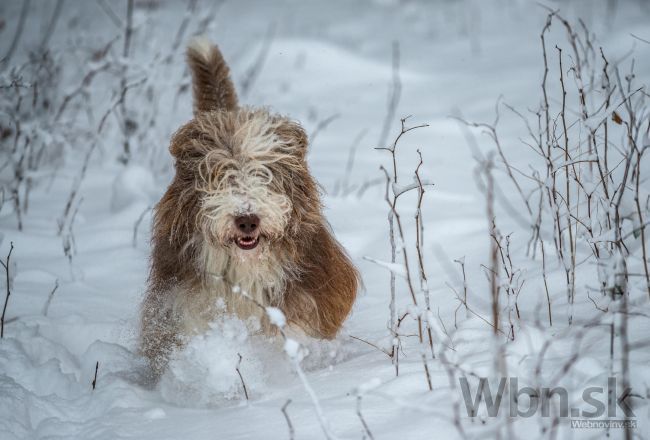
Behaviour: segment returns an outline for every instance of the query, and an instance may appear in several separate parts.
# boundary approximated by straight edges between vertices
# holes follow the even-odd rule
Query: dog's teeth
[[[258,241],[258,238],[254,237],[239,237],[238,239],[237,237],[237,242],[240,246],[244,246],[246,247],[256,245]]]

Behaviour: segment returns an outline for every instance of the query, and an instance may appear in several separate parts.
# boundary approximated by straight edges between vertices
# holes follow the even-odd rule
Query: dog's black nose
[[[235,222],[237,230],[245,234],[251,234],[256,231],[259,225],[260,221],[258,216],[254,214],[248,214],[250,215],[245,215],[235,218]]]

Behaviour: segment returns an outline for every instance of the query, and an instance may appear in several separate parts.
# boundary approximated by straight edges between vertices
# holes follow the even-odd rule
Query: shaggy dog
[[[163,372],[171,352],[190,336],[207,330],[211,321],[223,314],[231,314],[249,322],[254,318],[261,333],[272,334],[273,328],[260,305],[277,307],[283,311],[289,325],[317,338],[333,338],[350,312],[358,287],[358,273],[342,248],[333,236],[323,215],[317,185],[309,172],[305,157],[308,145],[307,135],[299,124],[267,110],[240,107],[228,68],[218,48],[203,39],[192,41],[186,56],[193,76],[194,117],[172,136],[170,151],[175,160],[176,176],[154,210],[151,265],[148,289],[141,308],[141,351],[149,360],[152,374],[156,379]]]

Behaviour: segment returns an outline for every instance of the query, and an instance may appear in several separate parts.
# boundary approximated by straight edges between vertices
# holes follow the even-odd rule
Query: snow
[[[141,202],[150,203],[154,201],[157,193],[155,180],[150,170],[138,165],[129,165],[120,172],[115,179],[112,186],[111,203],[111,211],[116,212],[120,211],[137,202]]]
[[[373,378],[361,384],[360,384],[357,390],[359,394],[363,394],[367,393],[372,390],[378,388],[382,384],[380,379],[378,378]]]
[[[191,339],[184,350],[175,353],[170,362],[169,368],[163,376],[159,385],[162,398],[169,402],[184,406],[193,406],[202,407],[218,405],[222,402],[244,397],[243,389],[237,371],[239,367],[244,378],[248,380],[247,386],[256,391],[263,385],[266,374],[260,354],[249,339],[247,328],[243,322],[233,318],[214,325],[207,333]],[[242,360],[239,366],[239,359],[241,354]]]
[[[300,357],[300,345],[297,341],[290,338],[286,338],[284,345],[284,350],[291,359],[295,359]]]
[[[22,232],[9,202],[0,209],[0,258],[4,259],[12,241],[11,287],[4,338],[0,342],[0,439],[140,439],[289,438],[289,430],[281,409],[285,404],[297,439],[322,439],[325,431],[337,438],[368,438],[357,413],[357,396],[362,394],[362,414],[374,438],[462,438],[454,422],[455,403],[459,405],[467,439],[493,437],[496,423],[485,417],[467,418],[456,375],[450,379],[449,365],[459,366],[475,388],[475,375],[490,376],[498,360],[521,385],[565,386],[578,404],[584,387],[602,384],[610,374],[608,329],[589,324],[602,314],[585,294],[601,280],[612,286],[625,282],[612,275],[622,261],[613,258],[609,267],[579,266],[580,296],[571,310],[567,305],[564,270],[547,248],[554,326],[549,327],[539,257],[526,257],[528,231],[500,206],[496,214],[503,234],[513,232],[513,258],[527,280],[517,300],[522,316],[506,352],[499,352],[489,323],[490,305],[486,276],[490,243],[484,197],[474,182],[475,161],[464,130],[450,114],[472,121],[493,121],[498,96],[523,112],[538,105],[542,71],[539,37],[547,12],[533,1],[437,1],[287,2],[225,2],[204,34],[221,46],[238,87],[257,56],[271,22],[276,24],[267,59],[242,103],[269,106],[300,121],[312,137],[323,120],[335,116],[327,127],[318,130],[307,158],[312,172],[323,187],[325,212],[334,232],[361,272],[364,286],[342,333],[333,341],[316,341],[301,335],[269,338],[248,334],[249,324],[228,316],[175,353],[160,383],[153,386],[145,381],[145,364],[137,353],[138,306],[147,283],[151,208],[174,175],[167,148],[170,135],[191,116],[191,96],[178,85],[187,83],[181,46],[168,64],[161,63],[185,14],[184,2],[136,2],[134,49],[133,81],[147,76],[153,91],[135,90],[127,96],[144,128],[133,141],[134,161],[126,167],[117,161],[123,149],[118,116],[111,115],[100,136],[95,129],[102,115],[119,98],[103,87],[100,73],[91,98],[95,115],[74,111],[67,124],[87,125],[100,142],[78,191],[79,211],[73,223],[74,253],[65,257],[57,225],[90,143],[86,136],[52,135],[42,128],[40,138],[64,155],[36,172]],[[397,151],[399,171],[409,177],[423,152],[422,178],[427,184],[422,213],[431,312],[413,306],[405,285],[406,267],[391,262],[384,180],[378,165],[390,165],[389,153],[377,149],[392,80],[391,43],[399,40],[402,95],[388,139],[399,133],[399,118],[412,114],[410,125],[430,124],[403,136]],[[605,51],[618,61],[634,46],[636,78],[648,83],[650,46],[629,36],[650,37],[648,8],[640,1],[619,1],[616,15],[607,14],[607,1],[545,2],[571,17],[582,17],[598,36]],[[121,49],[121,33],[94,2],[66,3],[51,45],[69,57],[60,94],[73,91],[91,65],[78,62],[84,47],[102,48],[114,37]],[[638,435],[648,437],[649,350],[643,344],[650,332],[650,320],[632,316],[629,340],[641,346],[630,357]],[[518,118],[502,113],[499,128],[502,146],[523,169],[538,156],[519,141],[528,135]],[[394,338],[388,331],[391,272],[398,276],[396,310],[413,336],[401,339],[399,377],[388,355]],[[34,5],[13,64],[33,50],[52,11],[50,5]],[[429,364],[433,391],[428,391],[417,336],[416,315],[430,323],[436,342]],[[417,191],[410,177],[393,186],[405,224],[415,216]],[[519,418],[512,423],[513,437],[548,437],[551,419]],[[4,54],[19,12],[19,2],[1,3],[0,54]],[[367,131],[358,146],[348,184],[365,190],[336,195],[335,188],[342,181],[351,143],[362,130]],[[636,207],[630,193],[624,199],[629,248],[638,250]],[[558,438],[600,438],[602,431],[573,429],[563,420],[555,432]],[[483,154],[495,147],[477,130],[470,130]],[[269,307],[266,315],[280,328],[287,324],[281,310]],[[601,308],[619,311],[620,304],[590,293]],[[564,44],[562,29],[553,27],[553,44]],[[572,327],[566,325],[568,311],[583,318]],[[415,230],[407,229],[404,246],[415,244]],[[464,286],[457,260],[464,263],[468,278]],[[469,308],[458,301],[467,287]],[[640,293],[631,303],[648,307]],[[0,301],[4,301],[4,276],[0,276]],[[494,177],[506,187],[507,176],[502,172]],[[506,197],[515,206],[519,195],[507,192]],[[13,179],[0,169],[0,183]],[[613,238],[613,230],[592,240]],[[98,361],[96,388],[91,387]],[[198,1],[202,14],[209,5]],[[193,20],[189,34],[199,30]],[[28,120],[26,130],[39,126]],[[121,18],[125,11],[113,4]],[[250,397],[245,399],[242,378]]]
[[[275,307],[266,307],[265,309],[271,323],[280,328],[284,327],[286,323],[286,319],[283,312],[279,308]]]

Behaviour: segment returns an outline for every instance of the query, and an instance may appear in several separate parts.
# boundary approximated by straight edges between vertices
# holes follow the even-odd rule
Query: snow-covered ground
[[[361,271],[364,285],[345,328],[334,342],[307,341],[308,355],[303,362],[308,382],[319,403],[332,438],[414,439],[507,437],[602,438],[604,429],[572,429],[568,418],[536,417],[511,419],[467,416],[458,377],[492,376],[499,360],[520,383],[566,387],[578,407],[584,387],[605,384],[610,373],[609,329],[584,325],[600,313],[586,294],[594,268],[580,267],[573,325],[568,327],[566,294],[557,260],[548,257],[554,325],[549,327],[539,261],[525,256],[529,232],[497,203],[497,218],[502,234],[512,233],[512,254],[526,281],[517,300],[521,313],[514,340],[498,346],[487,323],[461,307],[454,291],[464,289],[457,259],[464,259],[472,311],[490,320],[490,295],[483,265],[488,265],[490,241],[485,198],[475,183],[476,164],[465,131],[453,115],[472,121],[493,122],[498,97],[522,112],[539,105],[543,66],[539,35],[549,12],[536,2],[496,0],[434,1],[241,1],[220,3],[204,33],[221,46],[239,88],[253,77],[244,103],[266,105],[301,122],[313,139],[308,158],[311,170],[323,187],[325,213],[335,233]],[[85,73],[97,66],[80,55],[103,47],[115,37],[114,64],[128,66],[130,82],[145,79],[150,92],[138,89],[126,98],[135,119],[144,126],[133,139],[133,158],[126,167],[118,161],[123,142],[112,112],[100,135],[74,137],[72,127],[86,124],[95,134],[103,114],[118,105],[107,72],[100,73],[81,102],[92,103],[93,116],[79,110],[52,124],[51,114],[34,117],[31,124],[42,129],[68,123],[71,128],[49,142],[62,145],[62,152],[36,172],[21,232],[10,200],[0,210],[0,258],[4,259],[13,241],[10,264],[11,290],[0,348],[0,439],[186,439],[291,438],[283,406],[298,439],[325,438],[313,400],[278,342],[248,335],[241,321],[217,322],[209,333],[195,338],[174,360],[158,386],[148,388],[142,381],[143,362],[136,353],[138,306],[144,291],[148,268],[150,208],[166,188],[173,171],[166,148],[170,134],[191,116],[191,96],[176,91],[189,82],[182,55],[184,43],[199,27],[212,2],[199,0],[192,16],[186,14],[186,2],[136,1],[131,59],[121,59],[122,31],[100,6],[107,4],[123,20],[126,2],[65,2],[49,47],[65,61],[58,98],[74,90]],[[399,170],[409,184],[421,150],[423,158],[422,177],[431,181],[423,203],[424,251],[436,338],[436,358],[427,360],[433,391],[428,389],[414,322],[405,323],[412,337],[404,336],[399,375],[383,350],[389,350],[390,271],[364,258],[391,261],[386,204],[380,164],[390,165],[389,153],[378,150],[393,82],[393,42],[398,40],[401,95],[388,135],[388,143],[399,133],[399,118],[410,115],[407,125],[429,124],[406,134],[399,144]],[[650,31],[650,7],[642,1],[583,1],[548,2],[571,20],[582,17],[612,61],[634,49],[636,81],[647,85],[650,67]],[[637,288],[632,299],[639,313],[631,318],[629,340],[639,346],[630,354],[630,373],[638,438],[650,437],[650,355],[647,293]],[[19,66],[39,43],[57,2],[33,1],[11,65]],[[538,160],[520,140],[528,134],[518,118],[509,113],[498,122],[502,144],[515,164]],[[0,2],[0,56],[9,48],[22,3]],[[59,223],[88,151],[93,151],[71,210],[79,210],[59,232]],[[415,193],[399,199],[409,241],[414,239]],[[547,45],[567,45],[562,27],[554,23]],[[398,311],[406,311],[411,299],[402,281],[398,280]],[[506,189],[506,198],[521,209],[504,172],[494,174]],[[183,17],[189,17],[182,44],[172,50]],[[489,139],[475,131],[481,152],[495,149]],[[266,44],[270,44],[261,69],[248,75]],[[246,400],[237,370],[238,366],[250,397]],[[351,149],[355,152],[350,174],[346,171]],[[0,304],[4,304],[5,279],[0,284]],[[622,429],[611,429],[613,438],[623,437]],[[457,366],[450,380],[448,364]],[[621,373],[617,359],[612,374]],[[170,63],[159,61],[171,52]]]

